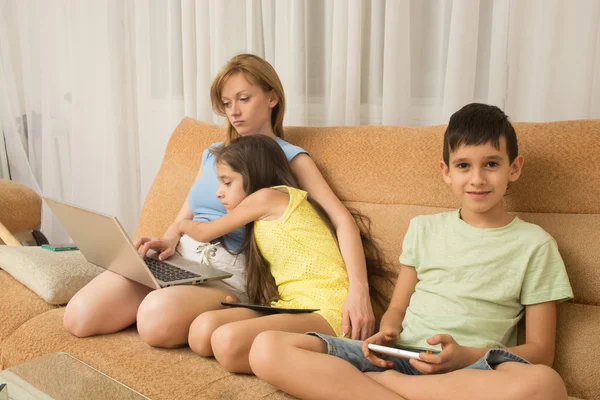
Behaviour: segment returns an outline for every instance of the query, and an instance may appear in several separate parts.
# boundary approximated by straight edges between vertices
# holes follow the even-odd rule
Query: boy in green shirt
[[[390,305],[381,320],[380,331],[363,342],[317,334],[302,335],[279,332],[264,332],[254,341],[249,361],[256,375],[285,391],[300,398],[447,399],[567,399],[563,380],[551,367],[554,356],[556,325],[556,303],[573,297],[564,265],[553,238],[539,226],[522,221],[505,210],[502,201],[508,185],[519,178],[524,160],[519,156],[516,134],[506,115],[497,107],[474,103],[464,107],[451,117],[444,138],[444,161],[440,162],[443,178],[462,203],[458,211],[414,217],[404,238],[400,272]],[[369,343],[419,352],[418,358],[410,360],[381,355],[368,349]],[[516,345],[516,326],[524,314],[526,319],[526,344]]]

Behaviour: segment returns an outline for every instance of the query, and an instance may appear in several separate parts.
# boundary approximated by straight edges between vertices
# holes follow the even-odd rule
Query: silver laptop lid
[[[78,246],[82,253],[88,261],[100,267],[114,272],[152,288],[157,289],[161,287],[147,267],[128,236],[116,217],[103,214],[89,210],[44,196],[44,199],[65,229]]]

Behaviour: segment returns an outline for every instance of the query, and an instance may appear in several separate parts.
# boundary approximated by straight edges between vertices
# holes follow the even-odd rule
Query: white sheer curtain
[[[600,117],[600,2],[593,0],[324,0],[158,0],[154,1],[0,0],[0,122],[5,133],[12,176],[44,194],[118,216],[130,234],[134,229],[145,196],[160,165],[166,144],[176,124],[185,116],[221,123],[211,110],[209,95],[210,79],[231,56],[241,52],[254,52],[272,63],[283,81],[288,101],[286,125],[356,125],[360,124],[421,125],[446,123],[450,114],[468,102],[479,101],[499,105],[516,121],[543,121]],[[54,242],[66,238],[48,213],[44,213],[43,230]]]

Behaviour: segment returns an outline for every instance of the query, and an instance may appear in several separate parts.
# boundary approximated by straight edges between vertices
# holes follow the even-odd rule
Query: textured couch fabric
[[[0,222],[12,233],[34,229],[40,224],[42,199],[36,192],[20,183],[8,180],[0,179],[0,218]]]
[[[519,139],[520,153],[526,157],[522,178],[512,186],[505,200],[508,208],[525,220],[539,224],[555,237],[565,261],[575,296],[573,301],[559,305],[555,368],[565,380],[570,395],[582,399],[600,399],[600,376],[597,359],[600,352],[594,344],[600,328],[600,160],[600,121],[568,121],[549,123],[515,123]],[[286,128],[286,140],[307,149],[339,197],[349,205],[361,210],[372,219],[374,233],[380,239],[387,258],[397,264],[403,237],[410,219],[418,214],[438,212],[457,207],[457,202],[441,179],[439,165],[442,155],[443,126],[413,128],[401,127],[365,126],[321,128],[291,127]],[[287,398],[290,397],[254,377],[228,374],[214,360],[198,357],[187,348],[172,350],[150,348],[141,340],[133,327],[115,334],[85,339],[73,338],[62,327],[63,310],[48,305],[4,272],[0,272],[0,346],[2,367],[6,368],[53,351],[65,351],[154,399],[187,398]],[[146,199],[136,235],[160,235],[173,219],[185,198],[200,165],[202,149],[223,138],[223,128],[186,118],[176,129],[169,143],[162,166]]]

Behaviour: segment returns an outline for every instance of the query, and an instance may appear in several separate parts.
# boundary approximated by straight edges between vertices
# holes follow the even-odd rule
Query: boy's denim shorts
[[[362,349],[362,341],[335,337],[314,332],[310,332],[306,334],[318,337],[326,342],[328,354],[345,360],[349,362],[362,372],[381,372],[388,369],[373,365],[363,354]],[[510,352],[503,349],[490,349],[483,357],[470,366],[465,367],[465,369],[488,370],[494,370],[500,364],[507,362],[517,362],[531,364],[528,361]],[[382,356],[383,359],[392,361],[394,365],[391,369],[406,375],[421,375],[421,372],[416,369],[410,364],[408,360],[389,356]]]

